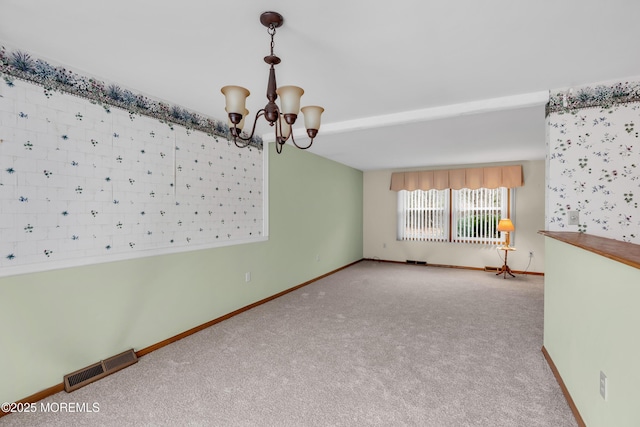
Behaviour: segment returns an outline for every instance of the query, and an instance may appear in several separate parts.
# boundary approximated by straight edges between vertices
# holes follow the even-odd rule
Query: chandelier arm
[[[293,132],[293,128],[290,136],[292,141],[293,145],[300,149],[306,149],[310,148],[313,142],[313,138],[312,137],[308,145],[305,147],[300,146],[296,143]]]
[[[236,136],[234,136],[234,142],[236,138],[240,139],[244,141],[250,141],[253,137],[255,133],[256,126],[259,118],[264,115],[265,110],[261,108],[256,114],[256,118],[255,116],[254,122],[251,133],[248,137],[242,137],[241,133]]]
[[[280,110],[276,104],[275,106],[278,112],[278,119],[275,128],[275,133],[276,141],[278,141],[281,145],[285,143],[289,138],[291,134],[287,137],[286,138],[284,137],[282,120],[283,114],[280,113]]]
[[[246,142],[245,144],[239,144],[237,140],[234,137],[234,144],[239,148],[245,148],[249,146],[250,144],[250,142]]]

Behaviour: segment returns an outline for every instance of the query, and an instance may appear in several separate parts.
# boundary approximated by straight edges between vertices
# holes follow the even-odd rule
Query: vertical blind
[[[502,187],[494,189],[482,188],[475,190],[464,189],[452,191],[452,222],[454,226],[452,232],[452,242],[460,242],[486,244],[498,244],[502,242],[501,233],[497,231],[498,220],[508,217],[507,206],[508,197],[506,188]]]
[[[449,190],[409,191],[403,190],[398,192],[398,226],[397,235],[399,240],[430,241],[448,241],[449,237]]]
[[[504,237],[497,229],[497,225],[500,219],[509,216],[509,189],[501,187],[494,189],[482,188],[474,190],[469,189],[453,190],[418,190],[410,191],[404,190],[398,191],[397,240],[455,242],[485,244],[500,244],[504,242]]]

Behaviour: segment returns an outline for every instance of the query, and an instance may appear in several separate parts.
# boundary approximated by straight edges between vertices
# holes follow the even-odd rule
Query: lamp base
[[[508,274],[513,277],[515,277],[515,276],[510,268],[507,264],[504,264],[496,274],[498,276],[502,274],[503,274],[505,279],[506,279],[506,275]]]

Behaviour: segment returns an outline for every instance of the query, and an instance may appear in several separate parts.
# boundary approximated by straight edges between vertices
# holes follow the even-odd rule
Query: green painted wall
[[[194,327],[362,258],[362,172],[288,146],[278,156],[270,143],[269,188],[269,241],[131,260],[0,278],[0,366],[3,372],[0,384],[0,402],[18,400],[62,382],[63,375],[128,349],[142,349]],[[245,272],[251,272],[251,282],[245,283]]]
[[[550,238],[546,238],[545,304],[544,317],[544,345],[555,364],[585,423],[590,427],[608,426],[625,427],[640,427],[640,340],[637,335],[640,324],[640,270]],[[603,400],[599,392],[600,370],[607,375],[609,384],[607,401]]]

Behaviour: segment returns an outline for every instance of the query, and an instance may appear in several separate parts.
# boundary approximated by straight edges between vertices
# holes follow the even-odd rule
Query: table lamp
[[[497,228],[498,231],[507,233],[506,234],[506,247],[509,247],[510,243],[510,232],[514,231],[515,230],[514,226],[512,222],[509,218],[503,218],[505,219],[500,219]]]

